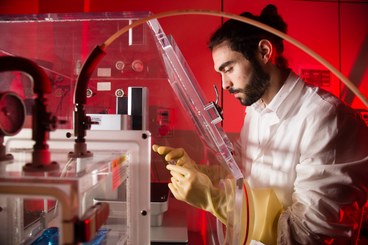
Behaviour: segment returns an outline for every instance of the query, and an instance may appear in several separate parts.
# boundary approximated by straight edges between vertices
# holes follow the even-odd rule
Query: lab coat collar
[[[263,101],[259,100],[253,105],[254,110],[260,113],[275,113],[275,121],[277,121],[285,115],[294,104],[292,100],[297,98],[294,96],[291,97],[290,95],[294,89],[300,92],[304,83],[297,82],[301,78],[292,71],[290,73],[283,85],[278,92],[267,106],[265,107]],[[287,104],[285,100],[289,97]]]

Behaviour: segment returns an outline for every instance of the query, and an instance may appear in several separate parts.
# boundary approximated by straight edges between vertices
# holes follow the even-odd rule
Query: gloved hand
[[[161,146],[154,144],[152,147],[153,151],[159,154],[163,157],[163,160],[169,163],[174,165],[183,166],[187,168],[193,168],[198,170],[207,175],[215,186],[217,186],[220,180],[228,177],[229,171],[219,164],[212,164],[211,166],[202,164],[198,165],[190,157],[183,148],[174,148],[166,146]]]
[[[183,148],[174,148],[167,146],[160,146],[155,144],[152,146],[152,150],[157,153],[164,157],[164,160],[170,164],[170,163],[188,168],[191,168],[198,169],[198,167],[196,163],[192,160]]]
[[[227,205],[229,200],[226,200],[226,195],[217,188],[213,186],[211,181],[208,176],[202,173],[194,168],[187,168],[183,166],[174,165],[168,164],[166,167],[170,172],[172,176],[171,181],[168,186],[176,199],[183,201],[193,206],[210,212],[218,218],[222,222],[226,224]]]
[[[170,163],[171,162],[176,164],[168,164],[166,167],[170,172],[172,176],[170,184],[169,182],[169,187],[175,198],[179,200],[184,201],[193,206],[210,212],[218,218],[222,222],[226,224],[227,204],[231,201],[226,199],[226,195],[213,185],[210,178],[206,174],[201,172],[202,169],[192,160],[183,148],[175,148],[164,146],[153,145],[152,147],[153,151],[163,156],[165,161]],[[210,173],[207,169],[206,172]]]
[[[217,169],[205,169],[205,171],[190,158],[184,149],[164,146],[153,145],[152,149],[159,154],[163,155],[166,162],[175,161],[177,165],[169,164],[166,166],[172,176],[169,187],[175,198],[179,200],[184,201],[193,206],[208,211],[218,218],[223,224],[227,225],[228,214],[233,213],[235,219],[242,224],[242,239],[246,239],[245,243],[248,244],[252,239],[263,242],[266,244],[275,244],[277,235],[277,221],[283,207],[273,190],[268,188],[250,188],[245,180],[244,187],[246,191],[247,195],[243,197],[243,203],[242,210],[233,210],[234,204],[234,192],[235,184],[233,179],[229,178],[224,178],[225,174],[221,174],[222,183],[226,188],[219,189],[214,185],[209,176],[216,175],[212,172]],[[249,222],[245,221],[248,215]]]

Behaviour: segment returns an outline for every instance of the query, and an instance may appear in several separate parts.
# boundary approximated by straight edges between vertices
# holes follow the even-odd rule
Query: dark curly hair
[[[288,68],[287,60],[282,55],[284,50],[283,39],[269,32],[249,24],[231,19],[223,24],[215,33],[213,33],[208,44],[211,51],[218,45],[225,41],[228,41],[232,50],[242,53],[244,57],[254,63],[255,57],[255,53],[258,48],[258,44],[260,40],[265,39],[269,40],[275,46],[277,55],[276,60],[276,64],[281,68]],[[260,22],[285,33],[287,32],[287,25],[278,13],[276,6],[269,4],[261,12],[260,16],[256,16],[248,12],[243,13],[240,15]]]

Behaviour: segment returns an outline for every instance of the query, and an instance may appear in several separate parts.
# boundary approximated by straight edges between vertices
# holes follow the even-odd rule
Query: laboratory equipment
[[[77,59],[75,69],[71,69],[72,74],[64,67],[60,70],[55,67],[76,52],[72,48],[61,58],[42,59],[37,55],[25,58],[24,49],[18,50],[14,43],[2,43],[0,80],[5,90],[2,94],[3,107],[2,122],[2,136],[6,136],[3,147],[5,156],[14,156],[14,158],[6,158],[1,163],[0,179],[1,239],[8,244],[27,244],[41,242],[47,237],[58,240],[62,244],[72,244],[91,241],[103,233],[103,240],[109,244],[148,244],[150,239],[150,150],[151,134],[145,130],[126,130],[90,131],[85,140],[91,154],[73,155],[73,121],[81,120],[73,116],[72,99],[70,95],[77,77],[78,69],[81,62]],[[27,36],[32,30],[18,33],[24,26],[40,27],[44,25],[62,29],[69,24],[75,27],[69,30],[79,32],[81,21],[68,21],[66,16],[59,22],[48,21],[44,22],[37,18],[30,21],[34,16],[24,16],[19,22],[1,21],[1,29],[14,28],[18,34]],[[66,123],[63,128],[54,132],[58,119],[46,110],[51,110]],[[130,23],[135,17],[133,13],[127,17],[123,13],[123,18],[114,22]],[[36,39],[49,35],[49,31],[41,30]],[[51,49],[54,54],[59,52],[60,46],[56,45]],[[18,36],[14,33],[9,33],[16,41]],[[97,84],[102,87],[106,82],[101,81]],[[58,168],[47,168],[48,164]],[[23,63],[31,64],[31,69]],[[30,50],[35,47],[30,44]],[[100,98],[106,100],[111,98]]]
[[[31,160],[33,142],[31,138],[32,133],[30,129],[24,129],[16,136],[5,139],[7,150],[14,155],[14,161],[6,163],[2,163],[0,189],[3,212],[1,212],[1,237],[10,244],[27,244],[34,241],[45,229],[52,227],[59,227],[59,234],[62,244],[75,243],[79,241],[90,241],[98,231],[97,226],[93,226],[99,218],[107,231],[107,244],[149,244],[150,209],[149,204],[150,182],[149,174],[150,152],[150,133],[145,131],[90,131],[86,139],[90,148],[95,154],[88,158],[68,158],[68,152],[72,150],[73,140],[69,137],[72,130],[62,129],[51,132],[49,143],[52,159],[60,164],[60,171],[23,173],[22,168],[24,163]],[[108,205],[109,215],[104,210],[105,220],[97,215],[95,220],[90,218],[98,213],[91,211],[101,204]],[[89,225],[81,229],[76,228],[84,223]],[[76,235],[86,234],[81,239]]]
[[[25,120],[25,106],[22,99],[16,94],[12,92],[2,92],[0,95],[0,155],[0,161],[4,161],[13,159],[12,155],[7,153],[4,145],[3,144],[4,140],[4,136],[14,135],[18,133],[22,128],[24,124]]]
[[[147,244],[152,207],[149,207],[150,180],[149,169],[151,136],[158,142],[180,142],[180,138],[191,137],[191,147],[206,156],[210,151],[230,173],[236,183],[235,198],[233,212],[228,214],[229,222],[226,227],[219,222],[210,232],[216,243],[238,244],[240,240],[240,215],[235,215],[235,210],[241,210],[243,191],[243,177],[232,156],[232,145],[220,125],[222,116],[217,105],[207,100],[173,38],[164,33],[158,21],[153,19],[128,31],[115,41],[105,50],[98,46],[120,29],[150,14],[146,12],[126,12],[122,13],[46,14],[23,16],[1,16],[0,29],[5,36],[0,40],[1,56],[25,57],[37,63],[47,75],[51,84],[51,93],[47,95],[47,109],[66,122],[49,135],[50,160],[58,163],[59,168],[49,172],[22,172],[23,166],[30,161],[33,145],[31,127],[37,124],[29,109],[35,101],[34,94],[28,92],[33,83],[25,75],[16,71],[0,73],[1,82],[21,96],[26,103],[26,119],[24,130],[15,136],[5,137],[6,150],[15,156],[14,162],[3,164],[1,183],[2,189],[1,199],[7,207],[15,203],[20,203],[11,213],[2,213],[15,224],[11,234],[22,242],[29,241],[41,234],[53,234],[53,230],[43,231],[56,221],[61,241],[73,242],[81,238],[74,235],[74,228],[87,217],[92,217],[88,213],[101,213],[101,217],[107,217],[105,222],[97,222],[104,233],[108,228],[107,241],[131,244]],[[29,195],[36,195],[43,205],[35,223],[30,222],[25,225],[23,221]],[[138,105],[127,100],[124,91],[131,91],[131,88],[144,88],[138,97],[141,102],[135,115],[124,109],[124,103]],[[116,127],[100,129],[96,121],[101,120],[111,115],[118,119],[127,118],[129,131],[120,120]],[[97,47],[104,55],[97,60],[87,60]],[[193,123],[182,120],[173,123],[173,110],[178,115],[188,117]],[[160,131],[162,123],[169,123],[168,132]],[[78,86],[77,80],[84,77],[87,82]],[[156,218],[159,226],[161,217],[159,212]],[[105,206],[100,203],[108,204],[109,216]],[[31,192],[26,187],[32,185]],[[93,233],[98,234],[95,226]]]

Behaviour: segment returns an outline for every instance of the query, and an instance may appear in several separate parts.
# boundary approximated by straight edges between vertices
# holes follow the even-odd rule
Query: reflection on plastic
[[[56,245],[60,243],[58,243],[59,237],[58,228],[56,227],[51,227],[44,231],[42,235],[36,240],[31,244],[34,245]],[[91,242],[83,243],[81,244],[86,245],[98,245],[103,244],[106,240],[107,235],[110,230],[106,228],[101,228],[96,235],[96,236]]]
[[[42,235],[31,244],[34,245],[51,245],[58,244],[58,238],[59,240],[58,232],[58,228],[56,227],[51,227],[44,231]]]

